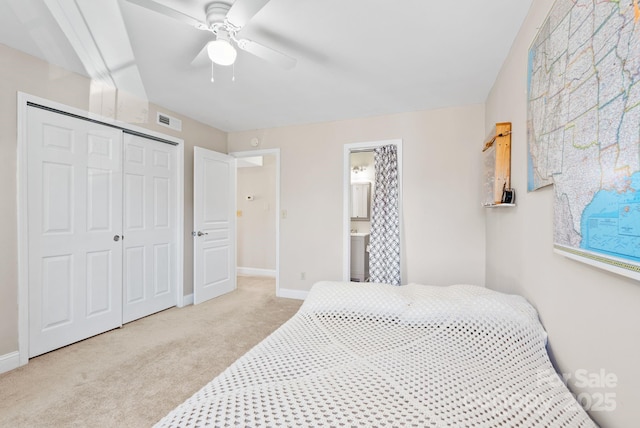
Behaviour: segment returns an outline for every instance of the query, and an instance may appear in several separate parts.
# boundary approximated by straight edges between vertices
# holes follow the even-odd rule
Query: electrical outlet
[[[287,217],[287,210],[282,210],[281,214],[281,218],[284,219],[288,218]]]
[[[242,217],[243,213],[242,210],[237,210],[236,215],[238,217]]]
[[[300,278],[301,280],[305,280],[306,278],[306,274],[305,272],[301,272],[300,274]]]

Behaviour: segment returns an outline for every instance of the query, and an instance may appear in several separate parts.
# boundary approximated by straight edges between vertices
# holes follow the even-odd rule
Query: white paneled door
[[[123,245],[124,249],[123,300],[123,324],[176,305],[177,263],[176,264],[177,195],[176,183],[177,177],[177,164],[176,147],[168,144],[129,134],[124,135],[124,178]]]
[[[122,134],[120,130],[36,108],[28,108],[28,204],[29,356],[35,356],[119,326],[122,322],[122,249],[120,238],[122,227],[122,163],[121,158]]]
[[[27,181],[29,358],[120,326],[125,323],[176,305],[179,276],[178,238],[180,229],[179,182],[178,147],[126,132],[121,129],[36,107],[27,107]]]
[[[194,154],[194,300],[196,304],[232,291],[236,288],[236,169],[236,159],[230,156],[195,146]]]

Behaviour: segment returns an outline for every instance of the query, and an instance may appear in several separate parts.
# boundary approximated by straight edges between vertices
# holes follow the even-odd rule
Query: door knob
[[[118,241],[120,240],[120,236],[118,235],[114,235],[113,240],[117,242]]]
[[[202,231],[198,231],[197,234],[197,236],[201,236],[208,235],[208,232],[204,232],[204,234]]]

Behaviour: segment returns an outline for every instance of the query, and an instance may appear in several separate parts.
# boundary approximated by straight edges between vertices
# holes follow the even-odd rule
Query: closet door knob
[[[202,231],[198,231],[197,234],[197,236],[201,237],[200,236],[208,235],[208,232],[204,232],[204,234]]]
[[[113,240],[117,242],[118,241],[120,240],[120,236],[118,235],[114,235]]]

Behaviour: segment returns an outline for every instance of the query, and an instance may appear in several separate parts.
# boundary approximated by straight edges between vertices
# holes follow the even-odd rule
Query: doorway
[[[262,276],[275,278],[275,295],[280,297],[279,265],[280,189],[280,149],[265,149],[261,150],[231,153],[230,155],[238,159],[238,167],[236,176],[237,184],[237,271],[238,275]]]
[[[372,198],[374,193],[375,179],[374,151],[370,149],[359,151],[351,151],[350,156],[350,250],[350,280],[356,282],[369,282],[369,247],[371,227],[371,214]]]
[[[399,235],[402,236],[402,139],[345,144],[343,158],[343,281],[368,281],[370,270],[368,265],[371,230],[371,216],[376,184],[375,173],[374,151],[385,146],[395,146],[397,157],[397,199],[398,205],[397,209],[400,228]],[[404,257],[400,256],[400,260],[402,269]]]

